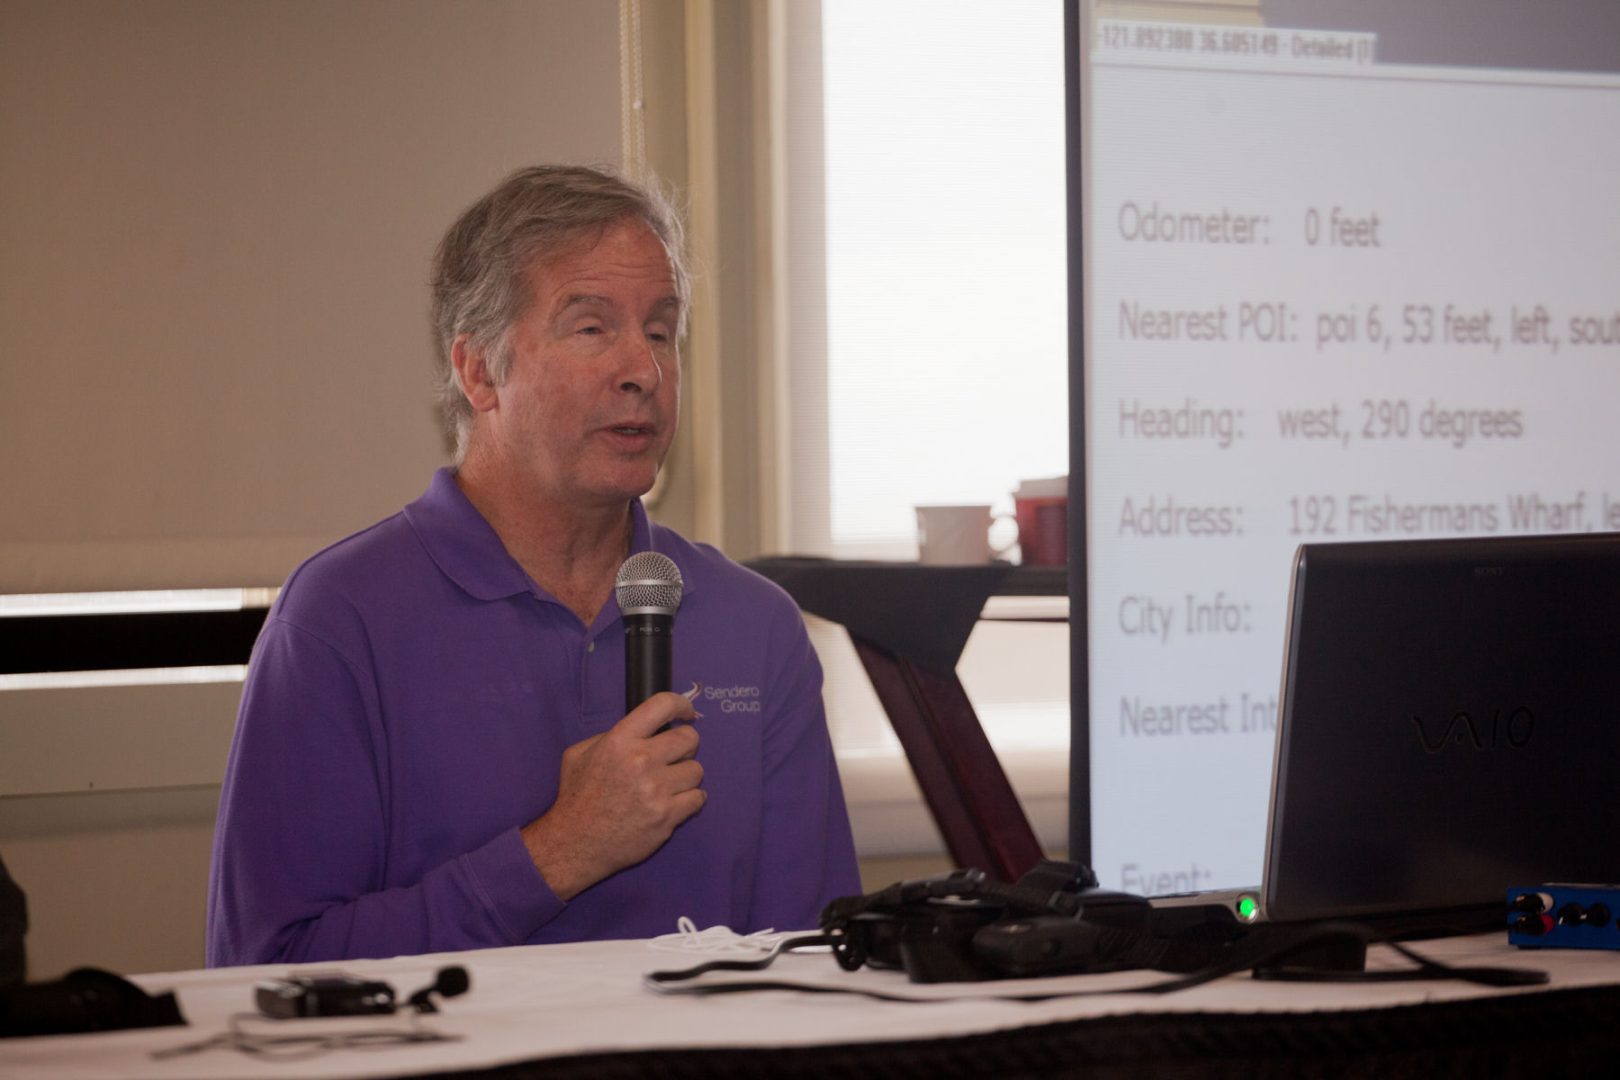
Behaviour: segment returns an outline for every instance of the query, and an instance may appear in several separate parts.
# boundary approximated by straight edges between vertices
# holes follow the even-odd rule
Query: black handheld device
[[[395,1012],[398,1005],[394,988],[385,982],[363,979],[343,972],[329,971],[260,981],[255,988],[255,1004],[262,1015],[277,1019],[387,1014]],[[405,1007],[419,1013],[438,1012],[433,996],[452,997],[468,992],[471,979],[464,967],[457,965],[440,969],[433,983],[410,996]]]
[[[395,993],[392,987],[382,982],[362,979],[342,973],[325,973],[313,975],[264,980],[255,985],[255,1005],[264,1016],[280,1019],[305,1017],[389,1014],[395,1011]]]

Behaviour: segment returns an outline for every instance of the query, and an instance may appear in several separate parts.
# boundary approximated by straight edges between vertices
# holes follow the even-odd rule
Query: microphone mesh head
[[[677,565],[665,555],[652,551],[642,551],[631,555],[622,565],[616,576],[615,595],[622,614],[655,614],[674,615],[681,602],[683,581]]]

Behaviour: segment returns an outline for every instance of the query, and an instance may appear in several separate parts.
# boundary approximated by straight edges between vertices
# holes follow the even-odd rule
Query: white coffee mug
[[[925,565],[983,565],[1006,551],[992,547],[989,535],[992,518],[990,505],[925,505],[916,507],[919,551],[919,562]]]

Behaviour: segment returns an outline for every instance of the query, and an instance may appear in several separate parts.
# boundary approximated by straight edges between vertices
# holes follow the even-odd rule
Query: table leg
[[[1040,845],[955,672],[943,676],[922,668],[852,633],[850,637],[906,754],[953,861],[960,867],[978,867],[999,880],[1013,882],[1044,857]]]

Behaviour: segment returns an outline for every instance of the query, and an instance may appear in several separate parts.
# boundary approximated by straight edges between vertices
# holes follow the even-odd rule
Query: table
[[[1041,846],[983,730],[954,666],[990,595],[1067,596],[1067,567],[943,566],[805,558],[774,558],[751,561],[746,565],[781,585],[805,611],[844,625],[904,751],[955,866],[981,868],[1001,881],[1015,881],[1043,857]]]
[[[320,966],[239,968],[137,976],[143,988],[175,991],[190,1026],[0,1041],[0,1075],[16,1080],[120,1078],[351,1077],[479,1074],[492,1077],[803,1076],[876,1074],[899,1077],[1086,1075],[1260,1076],[1304,1072],[1324,1076],[1595,1075],[1620,1063],[1620,954],[1581,950],[1534,952],[1513,950],[1501,933],[1423,943],[1422,950],[1445,962],[1539,967],[1554,973],[1549,988],[1503,992],[1455,982],[1345,984],[1260,982],[1239,975],[1161,998],[1115,994],[1025,1004],[993,1000],[994,993],[1064,988],[1112,990],[1160,978],[1150,971],[975,984],[916,986],[896,972],[842,972],[828,955],[787,955],[768,973],[773,977],[830,985],[854,985],[942,1000],[929,1004],[883,1003],[852,997],[775,992],[702,998],[661,995],[642,986],[648,970],[686,967],[701,958],[631,941],[524,947],[344,964],[346,971],[391,982],[404,997],[449,962],[467,966],[473,989],[424,1022],[460,1040],[368,1050],[338,1050],[295,1064],[264,1061],[221,1048],[157,1062],[149,1052],[200,1040],[222,1029],[230,1013],[248,1008],[255,980]],[[383,1018],[279,1021],[324,1030],[400,1022]],[[1369,967],[1396,964],[1387,948],[1373,947]]]

